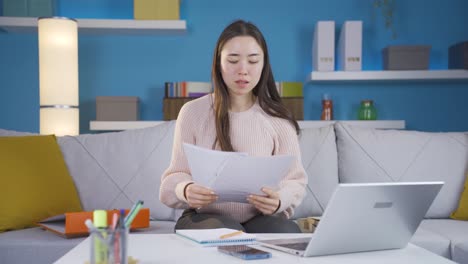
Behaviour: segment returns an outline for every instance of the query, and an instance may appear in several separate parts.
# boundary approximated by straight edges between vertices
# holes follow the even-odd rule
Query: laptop
[[[295,239],[258,240],[260,245],[305,257],[368,251],[404,248],[410,240],[444,183],[440,182],[399,182],[397,183],[365,183],[339,184],[335,190],[323,214],[317,227],[311,237]]]

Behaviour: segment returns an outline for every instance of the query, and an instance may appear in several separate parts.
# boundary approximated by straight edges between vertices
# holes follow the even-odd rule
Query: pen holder
[[[117,263],[124,264],[128,264],[128,246],[129,228],[119,228],[114,230],[104,229],[94,230],[90,232],[90,237],[91,241],[90,246],[90,264],[113,264]]]

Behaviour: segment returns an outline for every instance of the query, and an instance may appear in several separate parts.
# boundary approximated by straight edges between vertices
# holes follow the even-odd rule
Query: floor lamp
[[[50,18],[39,18],[38,23],[39,66],[40,104],[40,134],[55,134],[56,136],[73,135],[79,135],[79,104],[78,81],[78,28],[76,20],[65,18],[52,17]]]

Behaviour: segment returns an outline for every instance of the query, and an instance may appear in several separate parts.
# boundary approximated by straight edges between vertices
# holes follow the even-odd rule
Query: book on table
[[[178,235],[196,242],[201,245],[207,247],[225,245],[242,245],[251,244],[255,243],[256,239],[256,235],[243,232],[234,229],[226,228],[218,228],[216,229],[182,229],[176,230],[176,234]]]

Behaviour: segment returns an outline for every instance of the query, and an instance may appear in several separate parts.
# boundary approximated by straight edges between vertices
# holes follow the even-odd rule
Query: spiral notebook
[[[176,230],[176,234],[189,239],[198,243],[203,246],[209,247],[213,246],[230,245],[242,245],[251,244],[255,243],[256,239],[256,235],[243,232],[241,233],[234,229],[224,228],[219,228],[217,229],[186,229]],[[224,236],[228,236],[230,237],[221,238]],[[236,234],[232,236],[228,234]]]

